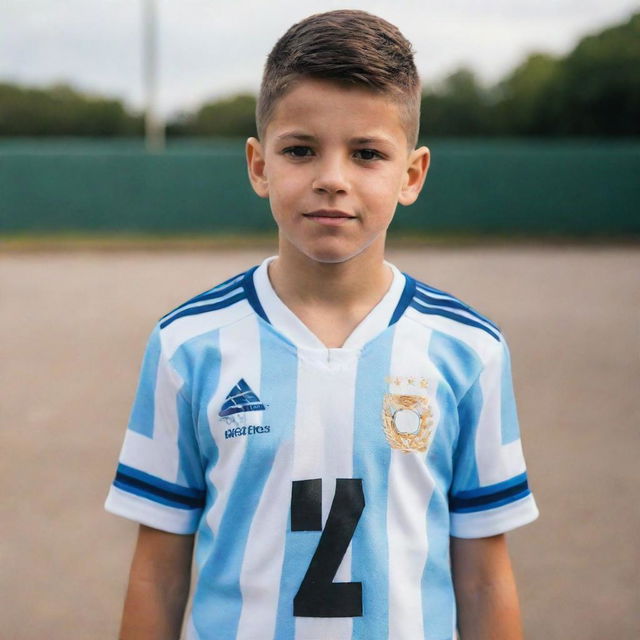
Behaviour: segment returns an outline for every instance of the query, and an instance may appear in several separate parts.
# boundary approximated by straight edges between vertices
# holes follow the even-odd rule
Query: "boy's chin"
[[[350,254],[346,255],[343,253],[325,252],[323,253],[315,253],[307,254],[308,258],[315,262],[326,264],[337,264],[347,262],[355,256]]]
[[[349,250],[331,249],[326,248],[318,249],[307,249],[300,252],[310,261],[322,264],[339,264],[348,262],[360,255],[366,250],[366,246],[355,251],[353,249]]]
[[[378,249],[379,244],[375,237],[371,242],[362,244],[358,246],[348,243],[336,242],[335,244],[331,243],[306,243],[302,245],[290,241],[290,239],[281,237],[279,253],[282,257],[286,255],[293,256],[297,255],[299,260],[301,258],[313,262],[321,264],[337,264],[346,263],[358,257],[364,257],[365,254],[380,253],[382,259],[384,259],[384,242],[382,242],[382,248],[380,252]]]

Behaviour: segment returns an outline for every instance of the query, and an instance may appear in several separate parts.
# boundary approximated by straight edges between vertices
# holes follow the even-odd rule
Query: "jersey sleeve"
[[[452,536],[464,538],[483,537],[500,534],[535,520],[539,514],[534,498],[530,490],[522,448],[512,381],[509,349],[502,337],[499,342],[493,342],[490,353],[486,354],[479,374],[458,404],[458,413],[460,429],[453,460],[453,477],[449,495],[450,531]]]
[[[168,360],[162,348],[160,330],[157,326],[149,338],[144,357],[137,391],[121,451],[115,477],[105,504],[105,510],[146,525],[173,533],[190,534],[196,531],[204,504],[204,478],[193,416],[188,398],[183,391],[184,382]]]

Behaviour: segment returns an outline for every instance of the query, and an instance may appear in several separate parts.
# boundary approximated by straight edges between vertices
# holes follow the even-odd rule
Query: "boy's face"
[[[386,231],[393,217],[398,202],[405,205],[413,203],[418,196],[428,169],[429,153],[425,147],[409,152],[407,138],[401,121],[399,107],[386,97],[361,88],[346,88],[328,80],[303,79],[278,102],[261,142],[254,138],[247,140],[247,158],[250,178],[257,195],[269,198],[273,214],[279,228],[280,252],[298,251],[315,261],[332,263],[343,262],[366,251],[383,256]]]

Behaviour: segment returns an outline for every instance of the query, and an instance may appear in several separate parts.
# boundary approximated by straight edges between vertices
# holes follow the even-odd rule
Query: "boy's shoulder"
[[[405,273],[410,285],[410,298],[405,315],[420,324],[445,336],[454,343],[461,343],[479,353],[486,354],[494,351],[505,341],[501,330],[497,324],[472,306],[451,293],[434,287]]]
[[[217,284],[211,288],[188,299],[160,318],[157,323],[155,330],[159,332],[163,343],[167,343],[170,353],[191,338],[206,332],[218,330],[243,318],[254,313],[260,307],[253,282],[253,273],[258,266],[254,266]]]
[[[269,322],[258,297],[254,282],[254,273],[260,265],[255,265],[217,284],[211,288],[190,298],[160,318],[156,326],[161,335],[161,341],[166,344],[170,355],[182,344],[199,335],[221,329],[247,317],[257,315]],[[402,271],[406,280],[404,290],[391,323],[404,317],[436,332],[454,345],[462,345],[484,355],[495,351],[504,340],[500,328],[486,316],[451,293],[434,287]]]

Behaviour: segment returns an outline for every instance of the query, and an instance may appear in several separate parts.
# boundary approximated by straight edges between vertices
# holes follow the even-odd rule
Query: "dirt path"
[[[145,339],[155,320],[182,300],[262,260],[265,251],[232,252],[12,254],[0,258],[0,380],[2,389],[0,478],[3,489],[0,550],[1,639],[15,640],[94,640],[115,638],[136,526],[103,512],[102,506],[112,475],[134,391]],[[529,640],[640,638],[638,469],[637,464],[640,424],[640,253],[637,249],[559,248],[430,249],[391,252],[388,259],[416,277],[457,294],[500,323],[510,343],[524,441],[532,485],[543,515],[537,522],[510,535]]]

